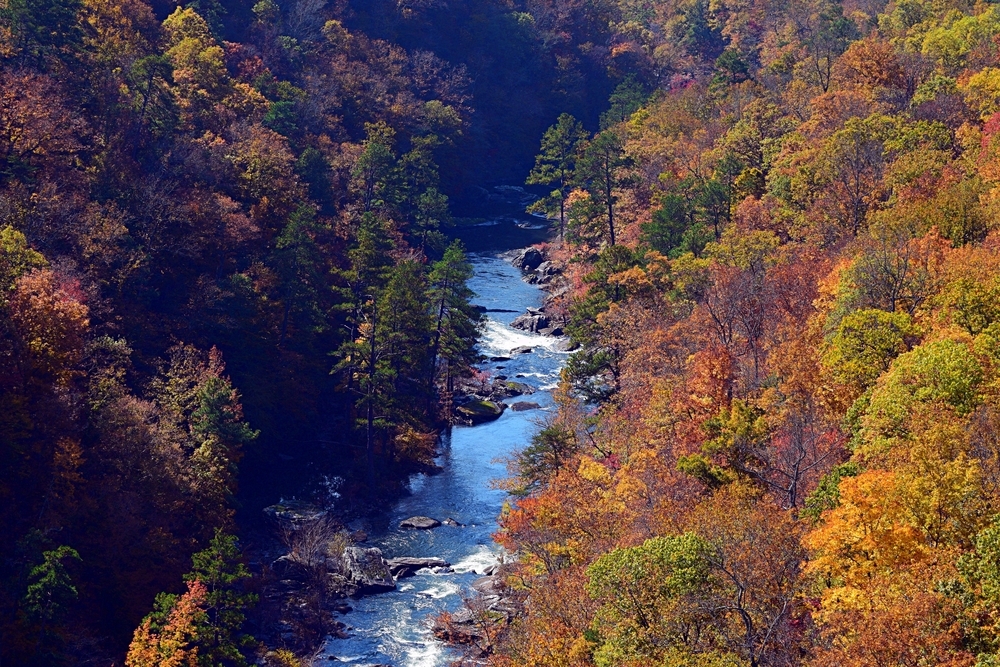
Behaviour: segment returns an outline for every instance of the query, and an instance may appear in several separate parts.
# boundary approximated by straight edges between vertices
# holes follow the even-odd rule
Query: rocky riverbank
[[[398,581],[413,576],[423,568],[439,574],[451,572],[451,563],[436,557],[385,557],[381,549],[364,545],[368,538],[364,532],[350,530],[327,510],[309,503],[294,501],[273,505],[263,510],[286,552],[279,556],[258,554],[271,562],[257,565],[262,571],[261,610],[270,631],[259,634],[266,646],[292,649],[298,655],[308,656],[315,652],[326,637],[347,637],[351,627],[335,618],[352,612],[351,600],[396,590]],[[462,528],[463,524],[449,517],[442,520],[421,516],[415,516],[401,522],[399,527],[422,530]],[[488,569],[483,575],[495,575],[495,569]]]
[[[512,328],[548,336],[560,337],[565,335],[566,317],[554,307],[556,301],[568,292],[569,288],[564,277],[562,268],[550,258],[544,248],[530,247],[509,253],[506,256],[513,265],[520,269],[526,281],[539,286],[547,294],[540,308],[530,308],[511,323]]]

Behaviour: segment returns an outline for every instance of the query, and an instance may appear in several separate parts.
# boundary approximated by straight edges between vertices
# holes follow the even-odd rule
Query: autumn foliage
[[[494,646],[491,660],[501,665],[991,665],[999,648],[992,596],[997,489],[999,315],[995,310],[1000,234],[996,225],[992,105],[1000,14],[985,3],[824,3],[664,3],[645,21],[652,37],[680,26],[702,30],[701,39],[663,43],[656,52],[687,48],[685,76],[647,88],[640,104],[602,129],[616,134],[621,144],[609,178],[576,169],[576,189],[566,196],[570,331],[579,346],[564,371],[560,414],[512,464],[512,488],[526,490],[506,509],[498,539],[517,557],[507,580],[521,595],[521,613]],[[539,449],[554,446],[553,432],[562,433],[559,458],[539,479]],[[579,160],[603,137],[579,139]],[[595,219],[615,225],[614,234],[596,232]]]

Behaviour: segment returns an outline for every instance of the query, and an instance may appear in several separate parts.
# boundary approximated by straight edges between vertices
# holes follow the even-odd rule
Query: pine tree
[[[317,229],[314,209],[309,206],[302,206],[291,215],[276,242],[271,261],[281,279],[281,296],[283,303],[283,313],[278,345],[282,347],[286,340],[290,323],[296,313],[301,313],[315,323],[321,319],[318,305],[319,287],[322,283],[322,258],[315,240]]]
[[[249,664],[242,650],[256,642],[253,637],[243,632],[242,627],[246,619],[246,612],[257,603],[257,595],[243,590],[243,583],[252,576],[242,561],[237,538],[217,530],[208,547],[192,556],[193,569],[183,578],[190,583],[201,583],[206,589],[204,601],[204,627],[198,631],[199,665],[206,667],[244,667]]]
[[[449,246],[441,260],[433,265],[430,275],[430,287],[429,294],[434,313],[434,334],[431,355],[432,383],[440,378],[444,380],[445,391],[450,395],[453,390],[454,379],[464,374],[477,359],[475,348],[481,320],[481,314],[473,308],[470,301],[474,294],[467,284],[473,274],[473,270],[465,255],[461,242],[456,241]]]
[[[616,242],[615,213],[617,198],[616,191],[623,183],[619,170],[627,164],[622,138],[614,130],[605,130],[594,137],[587,145],[578,161],[575,176],[577,181],[589,194],[591,199],[602,209],[609,245],[615,246]]]
[[[366,124],[367,137],[363,144],[363,150],[356,162],[352,171],[352,176],[360,193],[363,212],[367,213],[381,207],[384,202],[384,198],[387,180],[396,161],[396,157],[392,150],[395,131],[383,122]]]
[[[581,123],[568,113],[562,113],[556,123],[544,133],[541,143],[541,151],[536,157],[536,163],[525,182],[530,185],[543,185],[558,184],[558,189],[532,206],[529,210],[536,211],[547,211],[558,205],[560,240],[564,234],[566,218],[565,202],[573,180],[575,165],[581,144],[587,135]]]

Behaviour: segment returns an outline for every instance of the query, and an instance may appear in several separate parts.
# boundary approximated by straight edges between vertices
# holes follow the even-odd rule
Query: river
[[[431,634],[432,619],[442,611],[455,611],[462,606],[462,596],[484,569],[503,557],[502,550],[492,539],[506,494],[490,483],[506,475],[505,459],[528,444],[539,423],[553,408],[551,390],[555,387],[567,354],[558,350],[560,340],[511,329],[510,322],[529,307],[541,306],[543,291],[523,281],[520,272],[499,255],[502,251],[523,246],[543,238],[542,226],[501,217],[466,230],[459,235],[469,249],[475,274],[469,285],[477,293],[474,303],[486,309],[487,319],[479,348],[485,357],[507,357],[515,347],[529,346],[533,352],[514,356],[510,361],[485,363],[480,368],[535,387],[535,394],[507,400],[539,403],[541,409],[518,412],[508,409],[498,420],[473,427],[456,426],[443,436],[438,461],[441,473],[413,475],[409,483],[409,494],[383,513],[351,525],[368,533],[369,545],[381,548],[386,558],[405,556],[439,557],[453,564],[453,573],[436,573],[423,569],[413,577],[399,580],[397,591],[351,601],[354,610],[340,619],[351,628],[347,639],[328,639],[320,655],[358,666],[433,667],[448,665],[458,654]],[[429,531],[399,529],[399,521],[418,515],[439,519],[452,518],[465,526],[444,525]]]

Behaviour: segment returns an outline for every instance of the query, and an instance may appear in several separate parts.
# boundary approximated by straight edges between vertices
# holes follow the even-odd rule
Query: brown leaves
[[[48,178],[65,177],[78,158],[87,132],[86,120],[68,110],[60,87],[50,78],[41,74],[6,70],[0,73],[0,173],[8,177],[13,176],[30,179],[44,176]]]

